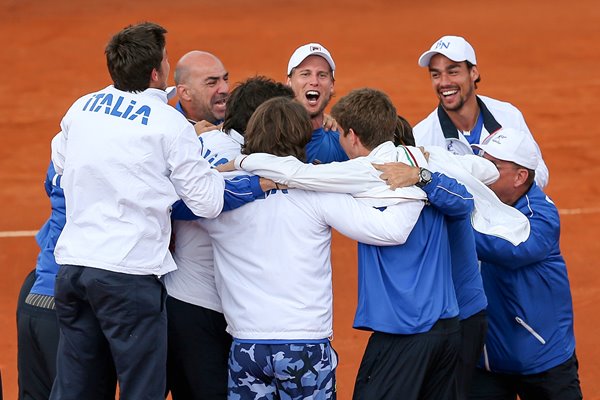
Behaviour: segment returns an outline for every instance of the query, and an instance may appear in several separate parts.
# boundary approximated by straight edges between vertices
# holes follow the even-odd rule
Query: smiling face
[[[443,55],[437,54],[431,58],[429,65],[429,69],[432,86],[439,99],[442,106],[446,111],[458,111],[467,103],[472,102],[476,102],[475,86],[475,82],[479,76],[479,74],[476,66],[468,67],[466,62],[455,62]]]
[[[228,81],[229,77],[228,73],[219,59],[209,53],[199,52],[191,52],[182,58],[178,64],[176,73],[178,95],[187,117],[196,121],[206,120],[212,123],[223,120],[226,108],[226,102],[229,91]]]
[[[334,81],[330,65],[323,57],[312,55],[304,59],[302,63],[292,70],[287,82],[294,92],[296,100],[304,106],[312,119],[322,119],[324,110],[328,104],[334,91]]]

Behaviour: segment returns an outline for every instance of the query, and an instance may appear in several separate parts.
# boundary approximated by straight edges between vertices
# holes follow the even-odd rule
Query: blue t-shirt
[[[313,131],[311,140],[305,147],[307,163],[312,163],[318,160],[319,163],[325,164],[337,161],[339,162],[348,160],[348,157],[339,143],[339,131],[326,131],[322,128],[319,128]]]

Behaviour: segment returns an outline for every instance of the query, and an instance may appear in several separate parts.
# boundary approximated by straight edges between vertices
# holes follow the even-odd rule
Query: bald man
[[[217,57],[210,53],[202,51],[195,50],[187,53],[179,60],[176,66],[174,76],[179,101],[176,106],[195,127],[197,134],[213,129],[222,122],[225,114],[226,102],[229,92],[229,75],[223,64]]]
[[[172,249],[173,255],[178,254],[177,260],[179,279],[169,276],[163,277],[168,295],[166,303],[168,320],[167,390],[174,400],[225,400],[227,391],[227,358],[232,338],[225,331],[226,324],[220,308],[220,302],[211,289],[214,284],[214,279],[209,271],[198,266],[207,263],[203,257],[191,260],[179,255],[178,251]],[[178,98],[176,109],[182,113],[194,127],[198,135],[217,129],[224,119],[227,99],[229,95],[228,72],[217,57],[207,52],[194,50],[181,57],[176,66],[174,76]],[[174,224],[173,228],[174,236],[173,246],[179,246],[187,239],[195,241],[186,245],[192,248],[202,248],[205,244],[202,238],[192,237],[189,232],[179,232],[180,225]],[[184,282],[190,273],[184,270],[184,261],[198,267],[196,273],[201,278],[197,290],[191,292]],[[210,158],[211,151],[201,136],[202,155],[213,164],[216,160]],[[199,283],[189,279],[188,285]],[[177,202],[172,209],[175,215],[177,207]],[[207,256],[212,259],[212,253]],[[205,294],[199,296],[198,292]]]

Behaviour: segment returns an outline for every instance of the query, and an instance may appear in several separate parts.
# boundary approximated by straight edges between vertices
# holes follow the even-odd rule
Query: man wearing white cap
[[[531,134],[521,112],[511,104],[476,94],[477,84],[480,80],[474,48],[463,37],[457,36],[444,36],[435,42],[430,49],[422,54],[418,61],[419,66],[428,68],[433,88],[439,100],[439,106],[427,117],[414,127],[414,134],[417,145],[436,145],[445,147],[454,154],[467,154],[472,153],[471,145],[481,143],[490,135],[502,127],[508,127]],[[542,188],[547,185],[549,176],[548,170],[541,156],[540,150],[536,143],[535,148],[540,161],[536,170],[536,182]]]
[[[472,145],[480,143],[492,134],[503,127],[509,127],[524,131],[531,135],[521,112],[511,104],[475,94],[480,78],[474,48],[464,38],[457,36],[444,36],[435,42],[430,49],[422,54],[418,61],[420,67],[428,67],[433,88],[439,100],[439,105],[432,113],[414,127],[413,132],[417,146],[440,146],[455,154],[473,154]],[[482,301],[472,301],[482,296],[472,296],[470,292],[472,288],[459,283],[463,280],[457,279],[457,296],[469,301],[461,303],[460,312],[462,336],[460,367],[458,377],[461,399],[468,390],[471,375],[478,360],[486,329],[485,310],[481,309]],[[539,185],[544,188],[548,181],[548,170],[542,159],[536,171],[536,178]],[[460,268],[454,268],[458,274],[464,275],[467,270]],[[540,161],[542,156],[536,143],[535,147]]]
[[[469,399],[515,399],[517,394],[521,399],[554,399],[569,400],[582,398],[575,347],[572,302],[566,266],[559,247],[560,223],[557,207],[533,180],[540,161],[537,147],[529,134],[504,127],[481,144],[473,145],[483,151],[483,156],[495,164],[500,174],[499,179],[489,186],[503,202],[522,212],[530,221],[530,236],[526,241],[516,246],[498,237],[475,232],[476,244],[485,291],[488,298],[488,313],[489,329],[486,338],[483,357],[473,379]]]
[[[335,63],[329,51],[319,43],[309,43],[297,48],[292,55],[288,63],[287,74],[287,83],[294,91],[296,100],[304,106],[310,115],[313,128],[312,139],[306,147],[307,162],[325,163],[349,160],[339,143],[339,131],[324,129],[324,112],[334,92],[334,81]]]

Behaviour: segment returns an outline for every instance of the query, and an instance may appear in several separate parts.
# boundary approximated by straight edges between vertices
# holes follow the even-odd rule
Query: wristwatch
[[[432,178],[432,174],[431,173],[428,169],[420,167],[419,172],[419,180],[415,185],[420,188],[422,188],[431,182]]]

